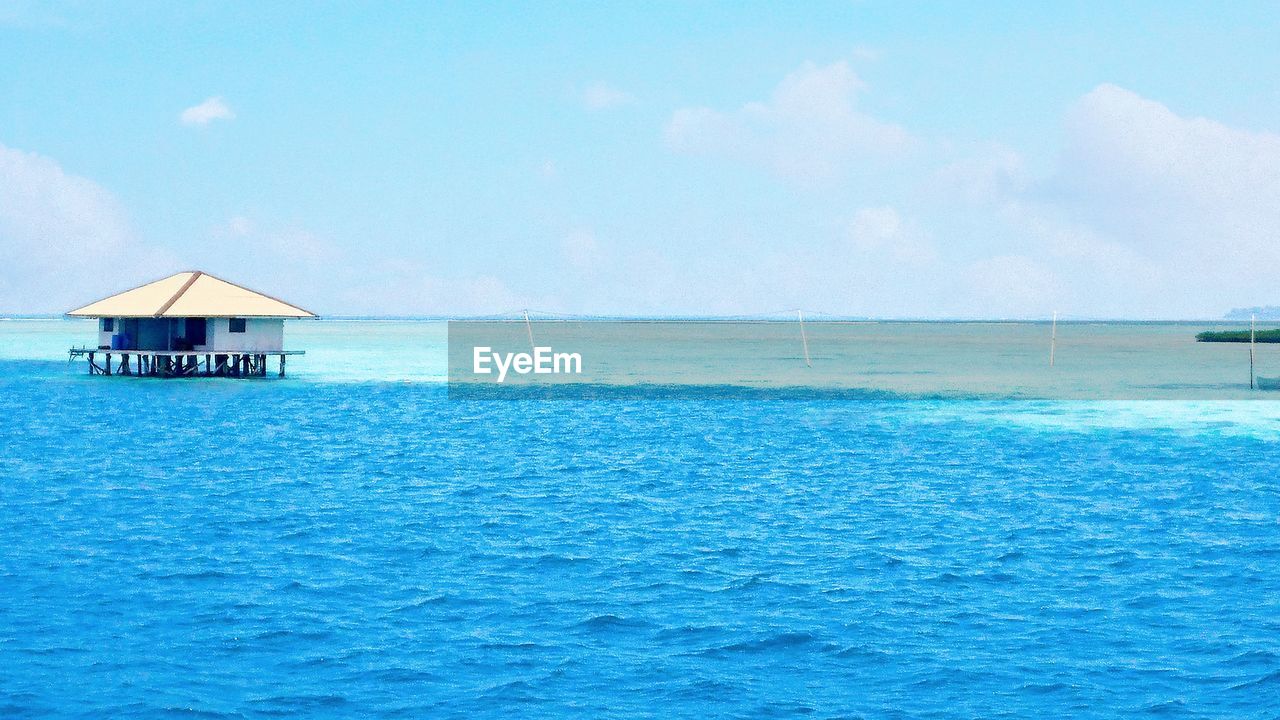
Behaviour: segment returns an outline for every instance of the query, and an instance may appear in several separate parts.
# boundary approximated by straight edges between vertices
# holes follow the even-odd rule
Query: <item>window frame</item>
[[[244,334],[247,330],[247,320],[244,318],[238,318],[232,317],[228,319],[228,332],[231,333]],[[237,330],[237,322],[239,326]]]

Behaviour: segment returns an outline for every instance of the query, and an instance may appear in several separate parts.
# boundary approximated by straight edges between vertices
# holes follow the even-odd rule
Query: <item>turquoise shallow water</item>
[[[442,385],[444,327],[413,323],[292,325],[288,335],[309,351],[286,381],[169,381],[90,377],[61,358],[83,330],[76,322],[0,322],[0,715],[7,717],[888,717],[1166,716],[1271,718],[1280,715],[1280,500],[1274,468],[1280,458],[1280,403],[913,400],[856,392],[594,402],[450,401]],[[422,346],[435,363],[414,363],[370,344],[390,337]]]
[[[1057,324],[1030,322],[809,322],[802,325],[794,321],[761,322],[642,320],[620,321],[466,321],[448,323],[448,377],[451,388],[486,397],[517,387],[524,395],[533,386],[544,397],[581,397],[584,391],[637,390],[647,393],[732,388],[876,391],[896,396],[1004,399],[1145,400],[1278,400],[1280,393],[1251,390],[1251,371],[1260,378],[1280,377],[1280,345],[1196,342],[1196,333],[1214,327],[1205,323],[1078,322]],[[544,347],[544,370],[550,370],[555,352],[580,357],[580,373],[531,373],[532,357],[524,375],[508,366],[503,376],[496,359],[530,354],[535,346]],[[482,358],[483,372],[476,372],[477,353]]]

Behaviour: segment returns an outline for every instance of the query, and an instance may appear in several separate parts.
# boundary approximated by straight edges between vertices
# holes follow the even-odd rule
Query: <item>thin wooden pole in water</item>
[[[534,343],[530,321],[527,309],[523,311],[523,313],[525,322],[529,340],[532,349],[536,351],[536,347]]]
[[[802,312],[801,310],[797,310],[806,365],[808,367],[812,367],[804,324]]]
[[[1256,315],[1251,315],[1250,342],[1250,390],[1255,389],[1255,341],[1256,337],[1255,328]]]
[[[1056,328],[1058,316],[1057,311],[1054,311],[1053,315],[1051,335],[1051,346],[1049,360],[1049,365],[1051,368],[1055,366],[1056,343]]]

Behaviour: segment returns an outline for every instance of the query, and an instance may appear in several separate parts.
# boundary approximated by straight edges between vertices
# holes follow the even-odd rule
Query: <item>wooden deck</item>
[[[278,377],[285,377],[286,356],[306,354],[300,350],[284,350],[262,351],[253,350],[222,352],[106,349],[81,347],[69,349],[69,362],[79,357],[87,357],[90,374],[159,377],[163,378],[186,377],[225,377],[242,378],[263,377],[267,376],[267,359],[272,356],[278,357]]]

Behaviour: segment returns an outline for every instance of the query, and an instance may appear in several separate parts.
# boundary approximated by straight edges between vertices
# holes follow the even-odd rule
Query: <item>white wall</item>
[[[212,353],[248,351],[268,352],[284,350],[284,319],[246,319],[245,333],[230,333],[228,318],[210,318],[207,333],[208,348]]]
[[[103,319],[97,319],[98,327],[98,332],[97,347],[111,347],[111,336],[119,330],[120,318],[112,319],[115,324],[111,332],[105,332],[102,330],[103,324]]]

